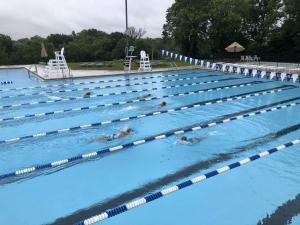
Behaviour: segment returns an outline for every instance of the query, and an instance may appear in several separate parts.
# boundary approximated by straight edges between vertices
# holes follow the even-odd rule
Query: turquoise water
[[[300,224],[300,216],[298,216],[294,218],[292,224],[296,224],[294,225],[299,224]]]
[[[197,137],[206,138],[196,145],[178,145],[174,143],[183,135],[179,135],[133,147],[96,159],[32,174],[15,180],[3,180],[0,187],[0,224],[24,224],[29,225],[52,224],[73,224],[94,214],[93,209],[98,206],[102,209],[109,209],[156,191],[268,149],[299,138],[300,105],[227,123],[186,134],[189,137]],[[257,224],[299,194],[300,186],[300,146],[293,146],[287,150],[236,169],[123,214],[99,223],[113,225],[153,225],[177,225],[186,224],[225,225],[240,224],[244,225]],[[299,86],[281,92],[215,104],[169,113],[141,118],[97,127],[14,142],[0,144],[0,175],[35,165],[47,163],[102,149],[127,143],[153,135],[207,121],[225,115],[294,98],[300,97]],[[152,96],[161,96],[258,81],[263,81],[246,87],[240,87],[183,96],[169,97],[163,99],[101,108],[4,122],[0,122],[0,141],[8,139],[103,121],[137,115],[162,110],[157,105],[164,100],[168,103],[166,110],[199,102],[252,92],[257,92],[272,88],[278,88],[291,83],[274,82],[215,72],[190,70],[186,71],[130,76],[130,79],[154,76],[179,75],[175,77],[162,77],[139,80],[114,82],[109,84],[132,84],[137,82],[158,81],[173,79],[199,77],[192,80],[179,80],[152,84],[94,90],[92,94],[110,93],[148,88],[158,88],[197,82],[213,81],[228,78],[242,78],[212,83],[151,91]],[[149,92],[143,92],[29,106],[24,106],[1,110],[0,118],[6,118],[72,108],[136,99]],[[65,97],[81,97],[85,91],[35,95],[29,94],[38,91],[64,90],[64,87],[51,87],[34,90],[2,91],[0,96],[12,96],[23,93],[28,96],[0,99],[0,106],[29,102],[50,100]],[[0,86],[0,89],[44,85],[44,83],[19,70],[0,71],[1,80],[14,80],[13,85]],[[127,137],[107,143],[96,141],[103,135],[110,135],[127,128],[132,128],[135,132]],[[119,76],[78,80],[73,82],[119,79],[128,78],[128,76]],[[107,84],[70,85],[75,88],[106,86]],[[299,224],[299,218],[295,215],[291,218],[286,218],[294,225]],[[62,84],[56,81],[46,85]]]
[[[24,69],[0,69],[0,82],[11,81],[14,83],[12,84],[4,85],[0,85],[0,89],[4,89],[18,87],[24,87],[33,85],[38,84],[42,83],[41,82],[39,79],[30,73],[26,72],[28,71]]]

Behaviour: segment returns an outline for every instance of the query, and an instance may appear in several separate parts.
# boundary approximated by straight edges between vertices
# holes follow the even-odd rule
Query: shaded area
[[[296,216],[300,214],[300,194],[298,194],[295,199],[291,200],[288,201],[281,206],[277,208],[273,214],[269,215],[267,215],[267,217],[258,222],[257,225],[287,225],[292,223],[292,219]]]
[[[216,164],[227,161],[233,158],[238,154],[246,151],[260,146],[268,143],[276,139],[288,134],[296,131],[300,129],[300,123],[293,126],[288,127],[277,132],[270,133],[266,135],[256,139],[252,143],[236,148],[234,148],[232,152],[224,154],[218,154],[213,158],[205,161],[201,161],[180,170],[173,174],[168,175],[157,180],[144,185],[131,191],[126,192],[110,199],[104,201],[89,208],[81,210],[71,215],[57,220],[50,225],[71,225],[77,222],[93,216],[100,213],[117,206],[141,197],[162,187],[170,184],[174,182],[187,177],[204,169],[208,169]]]

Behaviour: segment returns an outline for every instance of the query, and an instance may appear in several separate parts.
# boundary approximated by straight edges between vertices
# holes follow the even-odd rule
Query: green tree
[[[72,41],[73,41],[74,37],[72,35],[58,34],[52,34],[50,35],[45,39],[49,42],[53,44],[51,45],[53,45],[55,49],[59,49],[63,47]]]
[[[278,29],[274,33],[272,37],[270,46],[269,51],[269,55],[273,55],[276,60],[286,61],[299,62],[300,56],[300,0],[285,0],[284,17],[282,26]]]
[[[163,36],[165,41],[168,40],[172,40],[178,47],[179,51],[183,54],[194,56],[206,56],[210,54],[210,49],[208,32],[209,20],[208,22],[209,14],[208,12],[209,8],[210,2],[206,0],[190,1],[192,0],[178,0],[168,9],[166,18],[167,22],[164,26]]]
[[[0,64],[9,64],[9,59],[11,51],[12,53],[13,46],[13,42],[10,37],[2,34],[0,34]]]
[[[224,48],[235,40],[244,45],[250,54],[259,54],[265,56],[272,47],[272,39],[278,35],[278,31],[281,31],[281,26],[284,16],[284,7],[285,5],[283,0],[199,0],[195,1],[187,0],[176,0],[174,4],[167,10],[166,23],[163,27],[163,34],[164,42],[170,44],[171,48],[187,55],[196,56],[203,58],[215,56],[222,57],[226,55]],[[285,0],[293,2],[292,9],[297,8],[299,0]]]
[[[21,39],[14,43],[14,50],[11,54],[11,58],[10,59],[12,64],[26,64],[37,63],[42,60],[41,59],[41,44],[44,40],[44,39],[38,36],[33,36],[35,37],[29,38]]]
[[[111,59],[120,59],[125,57],[125,51],[126,41],[126,37],[124,33],[118,32],[114,32],[110,34],[112,48],[111,51]]]
[[[211,0],[209,10],[209,36],[213,55],[222,57],[224,54],[224,48],[233,42],[237,41],[243,45],[247,45],[247,40],[245,37],[243,29],[244,27],[244,19],[247,13],[248,6],[248,1],[242,0]]]
[[[248,14],[245,21],[245,31],[247,39],[251,42],[249,47],[251,52],[263,55],[267,48],[273,34],[276,30],[283,16],[283,10],[282,12],[283,4],[282,0],[249,0],[250,5],[248,9]]]

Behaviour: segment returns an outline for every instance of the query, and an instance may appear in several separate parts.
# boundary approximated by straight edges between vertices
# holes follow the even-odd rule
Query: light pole
[[[125,8],[126,24],[126,29],[125,33],[126,37],[126,42],[125,53],[127,57],[128,55],[128,49],[129,45],[128,36],[128,13],[127,0],[125,0]]]
[[[125,0],[125,7],[126,21],[126,32],[128,28],[128,13],[127,0]]]

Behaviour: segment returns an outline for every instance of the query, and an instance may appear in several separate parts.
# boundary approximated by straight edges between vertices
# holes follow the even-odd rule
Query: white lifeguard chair
[[[141,51],[140,54],[141,58],[140,59],[140,64],[139,71],[151,71],[152,69],[150,61],[149,56],[145,51]]]
[[[46,67],[45,72],[46,76],[49,77],[60,77],[64,78],[71,77],[71,73],[66,61],[64,54],[64,48],[62,48],[61,51],[55,51],[55,59],[50,59]]]

